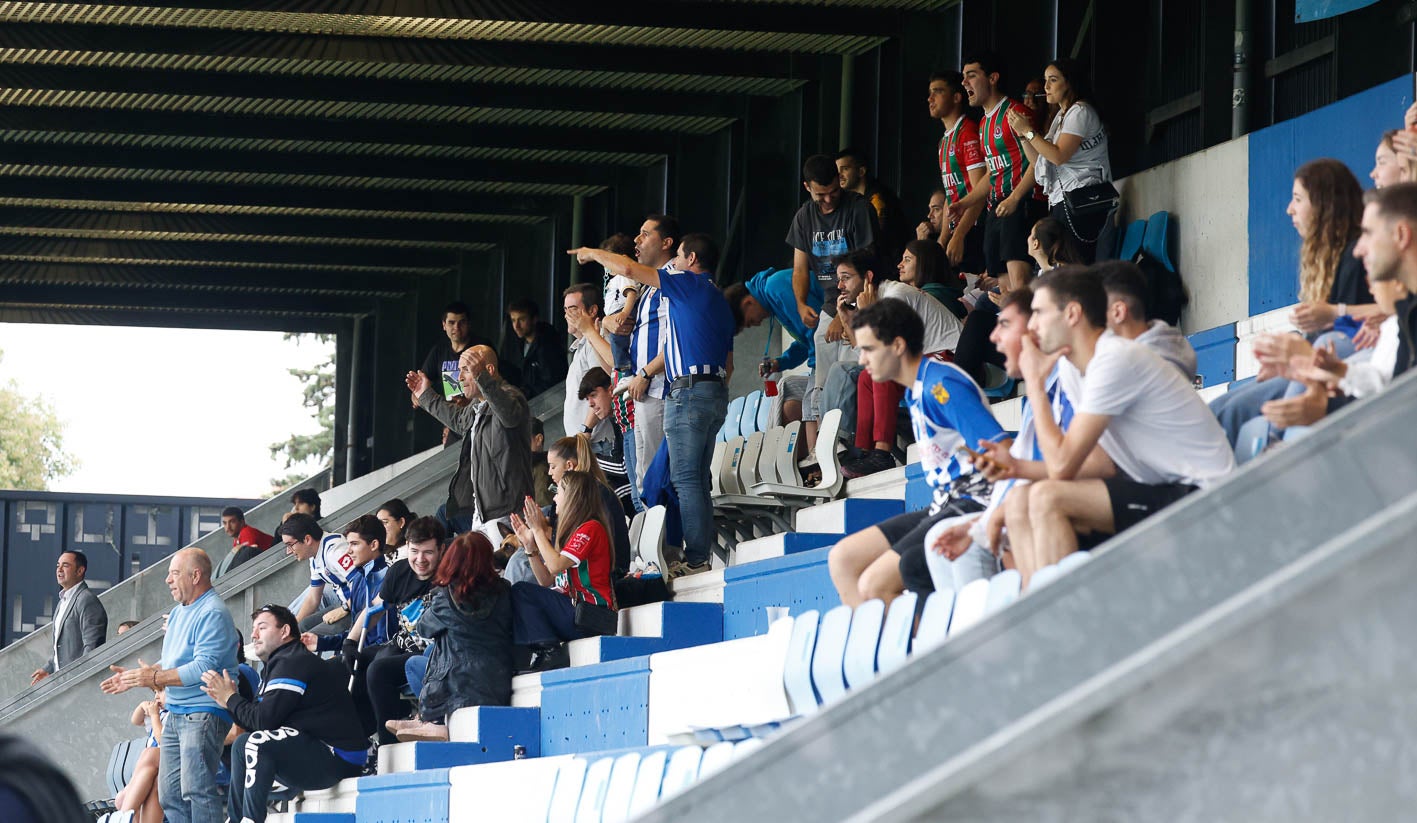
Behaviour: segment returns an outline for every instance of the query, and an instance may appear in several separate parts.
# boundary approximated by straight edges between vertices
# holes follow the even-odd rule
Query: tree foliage
[[[13,380],[0,385],[0,488],[22,490],[46,490],[51,481],[68,475],[77,468],[77,461],[63,450],[63,425],[52,408],[43,398],[26,396]]]
[[[292,434],[286,441],[270,444],[271,457],[282,459],[286,470],[308,463],[328,464],[333,456],[334,441],[335,387],[335,355],[332,349],[329,359],[309,369],[289,368],[289,373],[301,381],[303,388],[302,406],[310,410],[319,430],[311,434]],[[302,481],[309,472],[298,471],[271,480],[274,494]],[[302,338],[315,337],[320,343],[331,343],[334,338],[330,335],[286,334],[285,339],[299,342]]]

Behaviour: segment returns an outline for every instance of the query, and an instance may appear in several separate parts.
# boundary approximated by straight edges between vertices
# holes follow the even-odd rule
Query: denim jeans
[[[839,438],[848,443],[854,442],[854,435],[857,425],[857,385],[859,376],[865,369],[856,362],[839,361],[829,367],[819,410],[819,419],[832,409],[840,409],[842,413],[839,432]]]
[[[423,654],[408,658],[405,662],[405,677],[413,694],[417,695],[421,694],[424,681],[426,677],[426,673],[432,646],[430,645]]]
[[[665,403],[664,422],[669,455],[671,483],[678,498],[683,528],[685,560],[692,565],[698,565],[708,561],[715,534],[710,486],[710,470],[716,435],[725,420],[728,402],[726,385],[722,382],[702,381],[672,392]]]
[[[632,427],[624,431],[624,439],[623,456],[627,479],[630,487],[631,499],[634,509],[638,514],[646,510],[640,495],[640,484],[637,479],[637,451],[634,428]]]
[[[226,810],[219,794],[215,778],[223,748],[223,741],[231,726],[231,721],[210,712],[183,715],[171,711],[165,723],[160,743],[158,797],[168,823],[223,823]]]

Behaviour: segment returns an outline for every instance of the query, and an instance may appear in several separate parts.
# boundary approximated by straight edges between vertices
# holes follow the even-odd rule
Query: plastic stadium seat
[[[575,823],[580,797],[587,773],[588,764],[584,759],[572,758],[564,763],[558,771],[550,802],[546,823]]]
[[[765,741],[760,737],[752,737],[735,743],[733,755],[735,760],[743,759],[755,751],[761,748],[765,745]]]
[[[767,428],[763,433],[762,445],[757,460],[756,474],[758,482],[771,483],[781,482],[778,473],[778,456],[784,445],[783,441],[786,431],[783,427]]]
[[[773,400],[765,395],[764,396],[759,406],[757,424],[757,430],[766,430],[771,427],[772,422],[772,412]]]
[[[868,685],[875,677],[875,665],[877,649],[880,643],[881,630],[885,614],[885,603],[879,599],[871,599],[854,609],[843,660],[843,671],[848,687],[854,689]]]
[[[985,616],[990,586],[989,580],[979,579],[964,586],[957,594],[948,636],[953,637],[957,634],[971,627]]]
[[[654,806],[658,801],[660,790],[665,774],[665,768],[669,758],[670,751],[661,749],[645,755],[641,758],[636,772],[634,785],[629,804],[627,814],[631,818],[636,817]]]
[[[667,510],[665,506],[659,505],[648,509],[635,518],[641,523],[638,534],[632,538],[632,545],[643,561],[656,563],[662,575],[668,570],[663,551]]]
[[[990,579],[985,614],[991,614],[1004,608],[1019,598],[1021,578],[1017,570],[1009,569],[997,574]]]
[[[849,606],[841,605],[827,612],[823,617],[819,628],[812,664],[812,678],[823,704],[834,702],[845,695],[846,687],[843,671],[843,660],[850,627],[852,610]]]
[[[1263,417],[1255,417],[1242,424],[1239,430],[1234,449],[1237,464],[1243,465],[1261,454],[1269,442],[1271,435],[1270,424],[1268,420]]]
[[[587,769],[579,801],[576,807],[575,823],[599,823],[611,774],[615,761],[614,757],[602,757],[592,762]]]
[[[712,745],[704,750],[699,769],[698,780],[702,781],[724,769],[733,762],[736,743],[730,742],[721,742]]]
[[[918,602],[918,595],[914,592],[906,591],[893,600],[887,613],[883,626],[877,654],[877,670],[883,674],[903,666],[908,656],[915,613]]]
[[[1030,582],[1030,591],[1036,591],[1054,582],[1063,575],[1056,564],[1051,564],[1041,568],[1034,572]]]
[[[1057,564],[1061,573],[1066,573],[1071,571],[1091,560],[1092,556],[1089,551],[1083,550],[1073,553],[1061,559]]]
[[[940,589],[928,596],[923,609],[911,650],[911,654],[919,654],[944,643],[947,638],[955,600],[955,593],[949,589]]]
[[[1142,244],[1142,248],[1154,259],[1164,265],[1168,271],[1175,272],[1175,266],[1171,261],[1168,254],[1170,217],[1168,211],[1159,211],[1152,214],[1147,220]]]
[[[685,746],[673,752],[669,759],[661,786],[660,797],[665,798],[691,787],[698,778],[703,749],[697,746]]]
[[[621,823],[629,819],[629,807],[642,755],[638,752],[630,752],[615,758],[600,811],[600,817],[595,819],[597,823]]]
[[[1142,248],[1148,222],[1144,220],[1136,220],[1129,224],[1122,238],[1121,246],[1118,251],[1118,259],[1126,261],[1132,261]]]
[[[745,396],[739,419],[739,433],[746,437],[760,430],[757,424],[759,413],[759,408],[763,400],[763,394],[761,390],[754,390]]]
[[[741,419],[746,398],[739,397],[732,399],[729,403],[723,427],[723,434],[722,439],[728,440],[741,435]]]
[[[812,682],[812,662],[818,630],[819,611],[809,610],[793,618],[793,628],[784,665],[784,686],[792,710],[795,714],[804,715],[816,712],[819,700]]]

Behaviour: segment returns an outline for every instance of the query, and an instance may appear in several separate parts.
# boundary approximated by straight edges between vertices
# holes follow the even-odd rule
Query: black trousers
[[[981,296],[976,308],[967,315],[957,342],[954,357],[954,364],[967,372],[974,381],[981,386],[985,384],[986,376],[985,364],[991,362],[1003,369],[1004,357],[989,339],[996,324],[999,308],[985,296]]]
[[[405,671],[405,662],[414,656],[391,646],[384,646],[365,666],[361,666],[362,677],[356,680],[355,703],[361,715],[361,724],[368,718],[377,731],[381,745],[398,742],[396,737],[385,728],[386,721],[405,718],[409,715],[408,706],[401,697],[402,690],[408,683]],[[359,679],[364,681],[363,689],[359,684]]]
[[[230,820],[264,823],[267,815],[267,805],[274,784],[278,781],[284,787],[298,791],[329,788],[344,779],[359,776],[363,764],[356,765],[343,759],[318,739],[288,727],[257,731],[239,736],[233,746],[232,778],[228,793],[228,816]]]

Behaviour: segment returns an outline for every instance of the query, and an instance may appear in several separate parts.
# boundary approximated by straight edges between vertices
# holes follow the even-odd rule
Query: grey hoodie
[[[1194,380],[1197,369],[1197,355],[1188,340],[1177,328],[1158,319],[1152,321],[1148,330],[1136,338],[1136,342],[1145,345],[1158,355],[1179,368],[1187,380]]]

